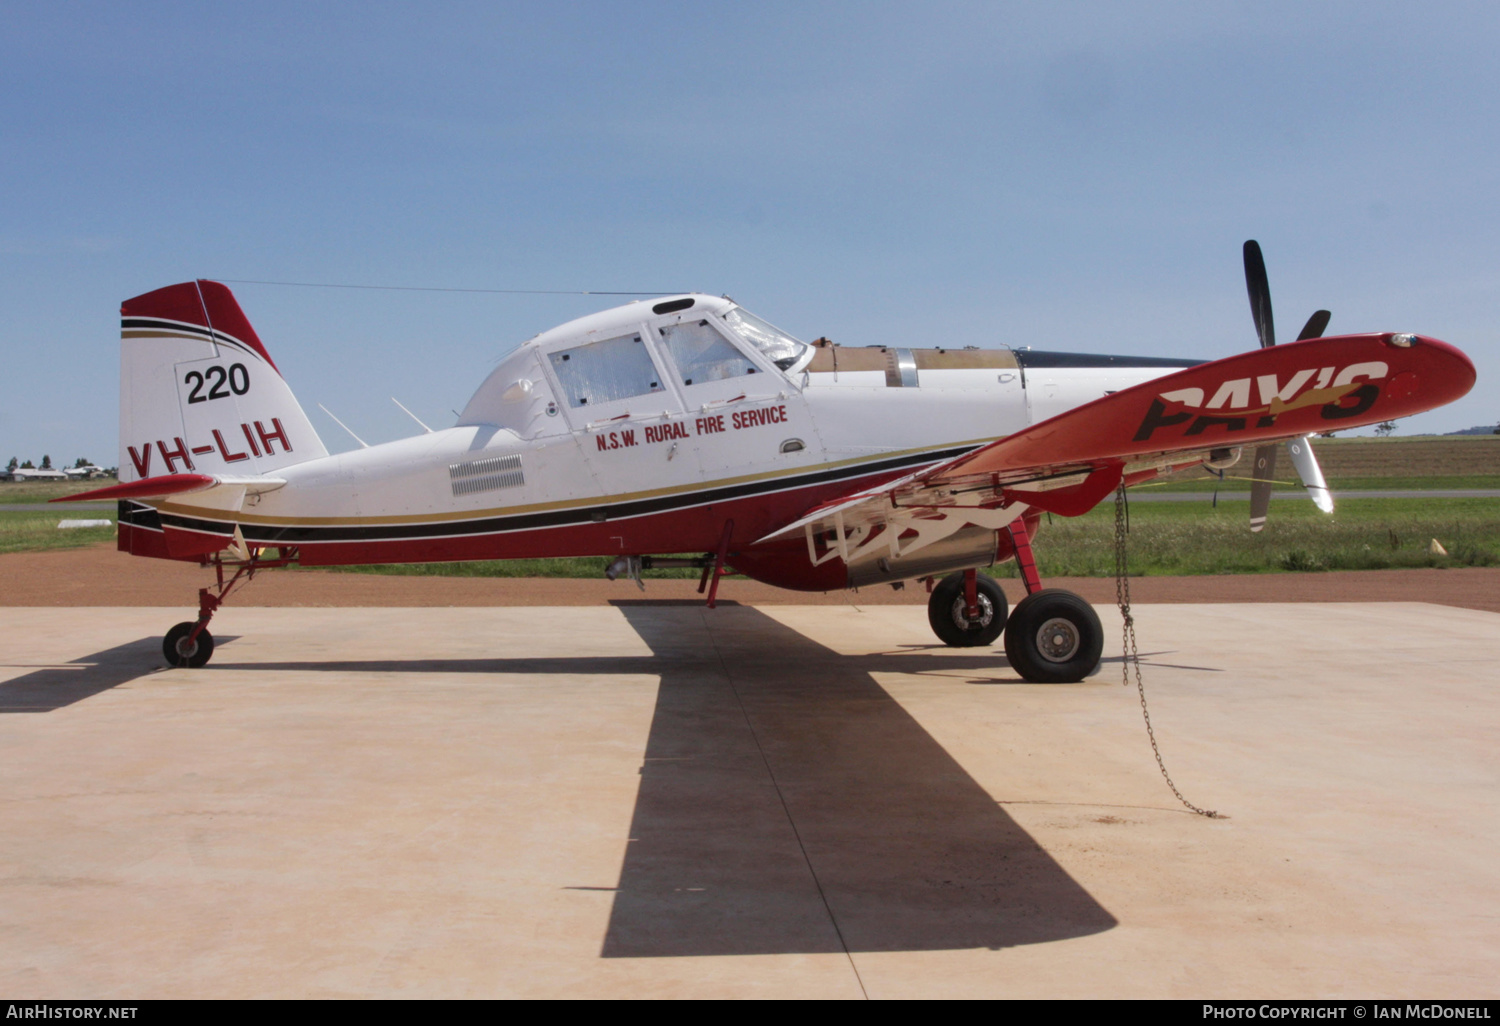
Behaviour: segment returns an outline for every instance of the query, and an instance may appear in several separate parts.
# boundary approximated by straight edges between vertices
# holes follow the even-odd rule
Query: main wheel
[[[1098,665],[1103,645],[1102,625],[1092,607],[1079,596],[1063,590],[1045,589],[1027,596],[1015,607],[1006,626],[1004,647],[1011,666],[1026,680],[1035,683],[1064,683],[1080,681]]]
[[[1007,622],[1007,604],[1003,591],[993,579],[983,574],[977,576],[977,592],[978,618],[971,620],[965,615],[964,573],[960,572],[947,577],[935,586],[930,596],[928,606],[929,623],[937,637],[946,645],[954,647],[990,646],[999,637]]]
[[[195,641],[188,642],[196,623],[183,621],[168,631],[163,640],[163,654],[170,667],[197,668],[204,666],[209,662],[214,648],[214,639],[207,629],[200,631]]]

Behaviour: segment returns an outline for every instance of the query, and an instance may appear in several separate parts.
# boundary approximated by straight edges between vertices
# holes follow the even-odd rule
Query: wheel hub
[[[989,626],[993,621],[995,612],[994,605],[989,596],[981,592],[978,596],[977,603],[979,614],[977,618],[971,619],[965,615],[966,603],[962,595],[955,599],[952,608],[952,617],[954,624],[964,631],[981,630]]]
[[[1036,635],[1038,653],[1050,662],[1062,663],[1068,661],[1078,652],[1081,642],[1081,636],[1077,626],[1068,619],[1057,617],[1045,621],[1038,630]]]

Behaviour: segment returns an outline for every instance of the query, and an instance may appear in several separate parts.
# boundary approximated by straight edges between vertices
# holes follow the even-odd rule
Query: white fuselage
[[[526,342],[500,364],[473,396],[454,427],[278,469],[286,486],[249,499],[232,517],[252,544],[300,546],[304,563],[500,558],[527,555],[616,555],[710,550],[731,519],[734,542],[745,545],[797,517],[812,504],[955,455],[1117,390],[1168,372],[1172,366],[1069,366],[1005,350],[808,347],[779,363],[744,329],[736,330],[737,306],[725,299],[694,295],[689,309],[655,313],[673,302],[632,304],[569,323]],[[186,496],[159,505],[163,515],[202,521],[217,519]]]

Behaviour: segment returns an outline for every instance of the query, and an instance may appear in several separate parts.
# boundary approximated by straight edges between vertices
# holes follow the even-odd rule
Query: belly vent
[[[512,454],[464,463],[449,464],[452,494],[456,496],[518,486],[524,483],[521,454]]]

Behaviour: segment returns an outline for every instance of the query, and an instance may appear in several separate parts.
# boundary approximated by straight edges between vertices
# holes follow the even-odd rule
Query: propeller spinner
[[[1274,323],[1267,275],[1261,250],[1256,240],[1247,240],[1243,248],[1246,281],[1252,315],[1262,349],[1275,345]],[[1277,444],[1258,446],[1254,455],[1250,518],[1252,532],[1259,532],[1264,526],[1268,512],[1277,460]],[[1312,449],[1309,435],[1287,441],[1290,454],[1299,476],[1317,507],[1325,513],[1331,513],[1334,507],[1332,497]],[[1328,310],[1317,310],[1309,319],[1298,336],[1299,341],[1323,336],[1331,317]]]

